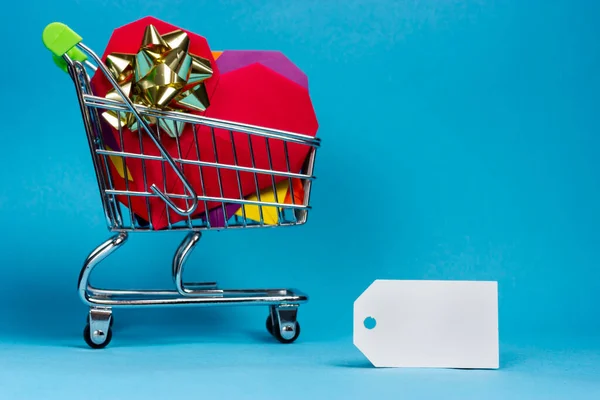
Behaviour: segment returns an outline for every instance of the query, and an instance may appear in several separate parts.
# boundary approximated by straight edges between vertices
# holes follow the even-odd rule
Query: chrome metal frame
[[[184,264],[199,241],[203,230],[302,225],[307,219],[316,151],[320,144],[320,139],[305,135],[182,113],[156,110],[133,104],[121,90],[103,62],[91,49],[81,43],[76,46],[90,57],[93,63],[75,61],[64,55],[69,73],[74,82],[86,132],[108,228],[116,234],[93,250],[85,261],[79,277],[78,290],[82,301],[90,308],[84,338],[91,348],[101,348],[107,346],[112,337],[112,309],[116,307],[207,306],[232,305],[266,305],[270,310],[266,329],[282,343],[292,343],[298,336],[300,328],[296,318],[299,305],[308,301],[308,297],[300,291],[292,289],[272,289],[226,290],[218,288],[216,282],[186,283],[183,278]],[[176,251],[172,263],[172,275],[175,288],[170,290],[140,290],[100,289],[90,285],[90,276],[99,263],[126,243],[130,232],[153,232],[152,224],[142,225],[130,209],[117,201],[116,195],[129,200],[133,195],[147,198],[158,197],[177,214],[187,217],[181,224],[169,224],[167,231],[189,231]],[[302,173],[289,171],[281,171],[255,168],[219,163],[215,156],[215,163],[181,158],[181,148],[177,140],[178,157],[172,157],[161,143],[158,125],[155,133],[146,120],[148,117],[168,119],[194,124],[194,134],[197,126],[209,126],[214,139],[214,129],[222,129],[265,138],[268,147],[269,139],[311,147]],[[261,201],[259,193],[257,202],[243,199],[240,191],[240,198],[198,196],[183,172],[183,165],[237,170],[239,188],[239,171],[252,172],[256,178],[256,174],[269,174],[272,178],[276,202]],[[127,159],[135,158],[143,160],[161,161],[173,170],[183,184],[187,195],[169,193],[153,184],[148,188],[144,175],[145,191],[118,190],[114,188],[107,160],[109,156],[117,156],[123,160],[125,175]],[[133,113],[140,125],[139,134],[148,134],[160,152],[160,156],[130,153],[117,149],[107,150],[103,142],[99,110]],[[261,206],[260,221],[249,221],[243,211],[243,218],[236,215],[222,227],[211,227],[210,218],[203,219],[191,218],[200,201],[221,203],[224,211],[226,202]],[[292,188],[291,178],[302,179],[304,183],[304,202],[297,205],[292,193],[292,204],[280,203],[276,195],[274,176],[287,177]],[[94,72],[101,71],[121,96],[122,102],[111,100],[94,95],[86,67]],[[264,224],[262,206],[277,207],[279,218],[276,225]],[[173,203],[174,198],[184,198],[189,205],[184,210]],[[122,139],[123,130],[120,126],[119,133]]]

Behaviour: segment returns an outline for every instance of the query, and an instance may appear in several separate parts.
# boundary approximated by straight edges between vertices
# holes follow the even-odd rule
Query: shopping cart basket
[[[230,290],[220,289],[215,282],[189,283],[183,280],[184,263],[199,241],[203,230],[224,230],[236,228],[254,228],[292,226],[306,223],[309,208],[309,200],[315,156],[320,140],[310,136],[177,112],[156,110],[133,103],[121,90],[105,64],[92,50],[83,44],[80,36],[62,23],[51,23],[45,29],[43,35],[44,45],[52,52],[55,63],[67,72],[73,80],[83,119],[108,229],[116,234],[91,252],[85,261],[79,277],[78,288],[81,299],[90,308],[84,332],[84,340],[91,348],[104,348],[112,339],[112,308],[119,307],[250,305],[264,305],[270,309],[266,324],[268,332],[282,343],[293,343],[300,334],[300,326],[296,319],[299,305],[308,301],[308,297],[299,291],[291,289],[268,289]],[[143,220],[126,206],[134,199],[155,199],[159,197],[169,209],[186,218],[176,223],[169,223],[165,230],[188,232],[174,254],[172,264],[174,288],[167,290],[145,290],[100,289],[90,285],[90,275],[100,262],[126,243],[130,232],[156,232],[151,223]],[[214,129],[227,130],[230,135],[241,133],[267,141],[282,141],[287,147],[290,143],[309,147],[308,157],[300,174],[288,170],[262,169],[239,165],[236,161],[229,164],[215,162],[200,162],[198,158],[183,158],[178,141],[176,157],[169,153],[160,142],[160,123],[148,124],[149,117],[159,121],[177,121],[193,125],[194,131],[201,128],[214,136]],[[303,201],[297,203],[293,194],[291,204],[278,200],[274,183],[275,201],[250,200],[240,197],[215,197],[197,195],[184,172],[189,168],[212,168],[247,173],[267,175],[287,178],[293,191],[292,179],[303,181]],[[186,195],[170,193],[154,184],[142,191],[116,189],[109,165],[113,160],[121,160],[124,172],[127,176],[127,162],[133,160],[144,162],[162,162],[165,169],[170,167],[185,188]],[[138,135],[148,135],[159,150],[161,155],[128,152],[105,145],[100,114],[109,110],[117,114],[130,113],[139,123]],[[237,214],[219,226],[212,226],[209,218],[192,218],[198,205],[206,202],[219,203],[225,212],[225,204],[249,205],[260,208],[270,207],[279,213],[276,223],[265,223],[262,213],[259,222]],[[93,73],[103,73],[123,100],[118,101],[95,95],[90,82]],[[175,204],[176,199],[184,199],[187,207],[183,208]],[[119,126],[119,136],[123,141],[123,129]]]

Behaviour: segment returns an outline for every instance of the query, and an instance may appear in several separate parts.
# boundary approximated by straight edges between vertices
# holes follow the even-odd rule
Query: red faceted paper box
[[[187,104],[186,99],[170,103],[180,106],[184,112],[216,119],[259,126],[313,136],[317,134],[318,124],[309,93],[305,75],[279,52],[236,51],[212,52],[205,38],[152,17],[146,17],[115,30],[102,57],[104,62],[119,66],[113,55],[123,54],[130,55],[136,60],[135,68],[141,68],[156,56],[152,47],[141,48],[149,34],[155,42],[162,43],[162,39],[174,41],[172,32],[183,31],[190,43],[173,50],[167,48],[163,54],[165,63],[178,63],[185,55],[182,48],[206,65],[198,63],[199,67],[211,70],[210,76],[202,81],[202,93],[198,96],[205,104],[197,107],[196,97]],[[301,172],[310,148],[300,144],[284,142],[278,139],[267,139],[255,135],[204,126],[193,129],[192,124],[185,124],[176,137],[161,133],[160,141],[171,157],[267,170]],[[237,172],[231,169],[189,165],[183,165],[183,173],[199,196],[240,199],[273,187],[273,179],[276,184],[289,178],[271,174],[256,174],[244,171]],[[152,184],[169,194],[186,196],[183,185],[169,165],[159,161],[139,159],[128,157],[127,162],[127,182],[118,163],[110,162],[111,176],[116,190],[147,192]],[[151,222],[153,229],[162,229],[187,218],[175,213],[158,197],[116,197],[142,219]],[[160,156],[159,150],[145,131],[121,125],[122,132],[103,121],[105,142],[109,146],[121,146],[115,151]],[[91,82],[96,95],[110,97],[112,86],[102,73],[95,73]],[[206,213],[222,213],[221,202],[200,201],[192,218],[202,217]],[[162,88],[146,95],[154,102],[170,93]],[[185,199],[172,198],[173,202],[182,209],[187,209]],[[152,74],[148,74],[143,83],[153,90]],[[227,218],[236,212],[235,208],[227,211]]]

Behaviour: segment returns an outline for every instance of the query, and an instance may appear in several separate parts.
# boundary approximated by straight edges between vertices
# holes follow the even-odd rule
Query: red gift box
[[[147,25],[153,25],[161,35],[180,29],[187,33],[190,39],[189,52],[209,60],[213,72],[213,76],[204,81],[210,104],[206,111],[187,111],[191,113],[233,122],[243,123],[314,136],[319,127],[308,91],[303,87],[261,64],[257,63],[233,70],[221,75],[207,42],[203,37],[151,17],[147,17],[115,30],[102,57],[105,62],[110,53],[138,53]],[[178,154],[176,139],[163,134],[160,138],[162,144],[172,157],[234,165],[234,150],[238,166],[280,171],[288,171],[283,142],[278,139],[268,139],[268,147],[265,138],[234,131],[231,136],[228,130],[214,129],[204,126],[198,127],[195,132],[191,124],[186,124],[179,140],[182,153]],[[240,171],[241,193],[238,184],[238,175],[235,170],[187,164],[183,166],[183,172],[197,194],[212,197],[222,197],[237,199],[245,197],[272,185],[271,175],[257,174],[258,188],[255,183],[254,173]],[[127,168],[131,176],[127,185],[112,163],[111,168],[114,185],[117,190],[148,191],[152,183],[169,194],[186,195],[183,185],[169,165],[160,161],[145,160],[145,178],[141,159],[127,158]],[[147,198],[135,196],[118,196],[119,201],[131,208],[134,213],[143,219],[151,222],[154,229],[162,229],[187,218],[175,213],[158,197]],[[111,133],[125,152],[160,156],[160,152],[146,132],[123,129],[122,142],[118,130],[109,126]],[[286,143],[290,171],[297,173],[301,171],[310,147],[302,144]],[[98,71],[91,80],[97,96],[105,96],[112,86],[102,73]],[[221,202],[206,202],[200,201],[193,217],[220,206]],[[174,203],[183,209],[187,208],[185,200],[173,198]],[[274,175],[275,183],[288,178]],[[221,180],[221,190],[219,186],[219,173]],[[269,151],[272,160],[269,165]],[[213,133],[216,156],[213,145]]]

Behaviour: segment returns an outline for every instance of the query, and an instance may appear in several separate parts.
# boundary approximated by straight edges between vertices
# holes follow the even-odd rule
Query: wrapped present
[[[292,179],[292,184],[290,188],[289,180],[279,182],[276,186],[276,192],[271,188],[263,189],[258,196],[256,193],[248,197],[248,200],[254,201],[258,201],[260,196],[260,201],[285,204],[303,204],[304,200],[304,188],[301,180],[297,179]],[[277,225],[280,219],[280,211],[283,211],[283,207],[248,205],[244,205],[234,214],[255,221],[261,221],[261,216],[264,224],[269,225]]]
[[[222,75],[253,64],[259,64],[283,76],[308,91],[308,77],[294,63],[282,53],[277,51],[249,50],[212,51],[218,69]],[[226,221],[234,215],[259,222],[262,211],[263,223],[273,225],[279,222],[278,208],[252,205],[245,206],[243,211],[240,204],[231,203],[226,206],[227,218],[223,218],[223,207],[218,207],[200,217],[209,220],[211,227],[224,227]],[[298,179],[293,179],[293,189],[290,189],[288,180],[280,182],[276,187],[277,195],[271,186],[260,191],[260,200],[267,202],[277,202],[285,204],[303,204],[304,194],[302,181]],[[245,199],[252,201],[259,201],[259,195],[253,193]],[[294,203],[290,196],[294,191]]]
[[[315,136],[318,125],[306,84],[299,84],[303,74],[290,62],[275,53],[262,52],[262,60],[256,57],[260,52],[232,59],[229,51],[213,53],[203,37],[151,17],[147,17],[115,30],[103,55],[103,59],[122,89],[134,103],[164,110],[184,112],[234,122],[243,123]],[[159,140],[172,157],[234,165],[234,155],[238,166],[286,171],[288,166],[285,155],[287,150],[290,172],[300,172],[310,149],[302,144],[288,143],[285,150],[283,141],[276,139],[265,139],[258,136],[203,126],[194,130],[190,124],[165,124],[163,120],[153,121],[148,124],[160,131]],[[253,172],[240,172],[241,194],[238,185],[238,174],[235,170],[187,164],[182,167],[184,174],[198,195],[221,197],[221,190],[225,198],[245,198],[263,190],[273,190],[271,175],[257,174],[258,187]],[[185,195],[183,184],[172,169],[160,161],[144,160],[128,158],[126,167],[113,158],[111,165],[116,190],[149,191],[151,184],[170,194]],[[134,118],[122,112],[118,119],[116,113],[102,113],[103,123],[124,152],[159,156],[160,152],[146,132],[140,131]],[[157,196],[149,199],[134,196],[130,198],[132,211],[142,220],[151,221],[154,229],[162,229],[185,218],[174,212]],[[102,73],[96,73],[92,79],[92,85],[97,95],[119,100],[112,86]],[[220,202],[200,202],[193,217],[209,214],[216,218],[224,211]],[[239,207],[227,206],[227,217],[239,211]],[[185,200],[173,198],[174,204],[187,209]],[[214,54],[226,64],[222,73]],[[275,176],[275,182],[288,181],[287,177]],[[129,206],[128,198],[118,197],[119,201]],[[178,154],[177,141],[182,153]],[[108,149],[115,145],[106,143]]]

